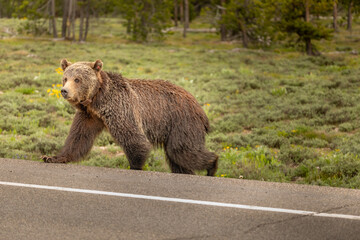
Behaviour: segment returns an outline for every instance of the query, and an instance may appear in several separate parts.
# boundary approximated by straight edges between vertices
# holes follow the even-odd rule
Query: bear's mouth
[[[83,101],[78,99],[80,98],[74,97],[76,98],[73,97],[67,96],[63,98],[69,102],[74,103],[80,103]]]
[[[82,104],[87,101],[86,97],[85,97],[80,100],[79,101],[80,104]]]
[[[63,98],[69,102],[69,103],[74,104],[78,103],[79,102],[69,97],[65,98]]]
[[[87,99],[83,100],[82,99],[79,103],[84,106],[88,106],[93,102],[91,100]]]
[[[66,99],[64,96],[64,99],[68,101],[70,104],[75,105],[80,104],[86,106],[90,104],[92,102],[86,99],[86,98],[79,100],[79,98],[77,98],[75,99],[67,96]]]

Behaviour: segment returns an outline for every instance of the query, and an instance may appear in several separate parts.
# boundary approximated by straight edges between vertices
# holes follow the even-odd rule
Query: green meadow
[[[35,39],[30,36],[14,35],[22,20],[2,19],[0,23],[0,157],[40,161],[41,155],[55,155],[61,148],[69,131],[75,111],[66,101],[57,95],[61,81],[61,73],[58,69],[60,60],[66,57],[70,62],[103,60],[105,71],[118,72],[129,78],[164,79],[183,87],[194,95],[202,106],[210,119],[212,131],[207,138],[207,147],[220,156],[218,177],[301,183],[352,188],[360,188],[360,59],[357,54],[360,47],[360,28],[355,24],[352,34],[343,31],[335,35],[333,39],[314,42],[323,55],[316,57],[309,57],[292,46],[287,44],[273,46],[267,49],[243,49],[240,42],[220,42],[216,33],[189,33],[185,40],[179,32],[170,33],[164,41],[144,44],[128,41],[120,19],[101,19],[92,21],[88,41],[84,43],[64,41],[55,41],[45,36]],[[98,138],[89,156],[77,164],[108,167],[130,168],[120,147],[116,145],[108,133],[104,132]],[[145,170],[169,172],[162,149],[155,149],[146,163]],[[202,26],[201,21],[195,22],[190,27]]]

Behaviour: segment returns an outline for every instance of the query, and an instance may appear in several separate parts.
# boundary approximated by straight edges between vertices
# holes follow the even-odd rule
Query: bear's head
[[[78,62],[74,63],[68,62],[65,58],[61,62],[61,67],[64,71],[63,78],[63,87],[61,91],[62,96],[72,104],[76,105],[80,103],[86,106],[91,103],[93,98],[99,90],[101,85],[101,80],[100,73],[102,69],[103,64],[101,60],[97,60],[94,62]]]

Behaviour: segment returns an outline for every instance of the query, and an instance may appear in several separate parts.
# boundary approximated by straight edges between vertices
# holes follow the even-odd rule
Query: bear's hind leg
[[[207,176],[214,176],[217,170],[217,166],[218,156],[214,153],[207,150],[203,148],[198,150],[190,150],[186,149],[178,150],[171,149],[168,145],[165,150],[170,167],[173,173],[181,173],[194,174],[194,170],[207,170]]]
[[[216,170],[217,172],[218,164],[218,157],[215,153],[209,152],[215,156],[213,158],[214,160],[211,167],[207,169],[207,176],[215,176]]]
[[[191,170],[183,167],[175,163],[171,158],[171,156],[169,156],[166,152],[166,157],[170,167],[172,173],[189,174],[195,175],[194,171]]]

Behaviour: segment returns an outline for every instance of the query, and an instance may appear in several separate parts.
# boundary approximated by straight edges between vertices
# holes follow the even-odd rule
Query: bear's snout
[[[62,88],[61,91],[62,96],[66,99],[68,95],[68,91],[66,89]]]

